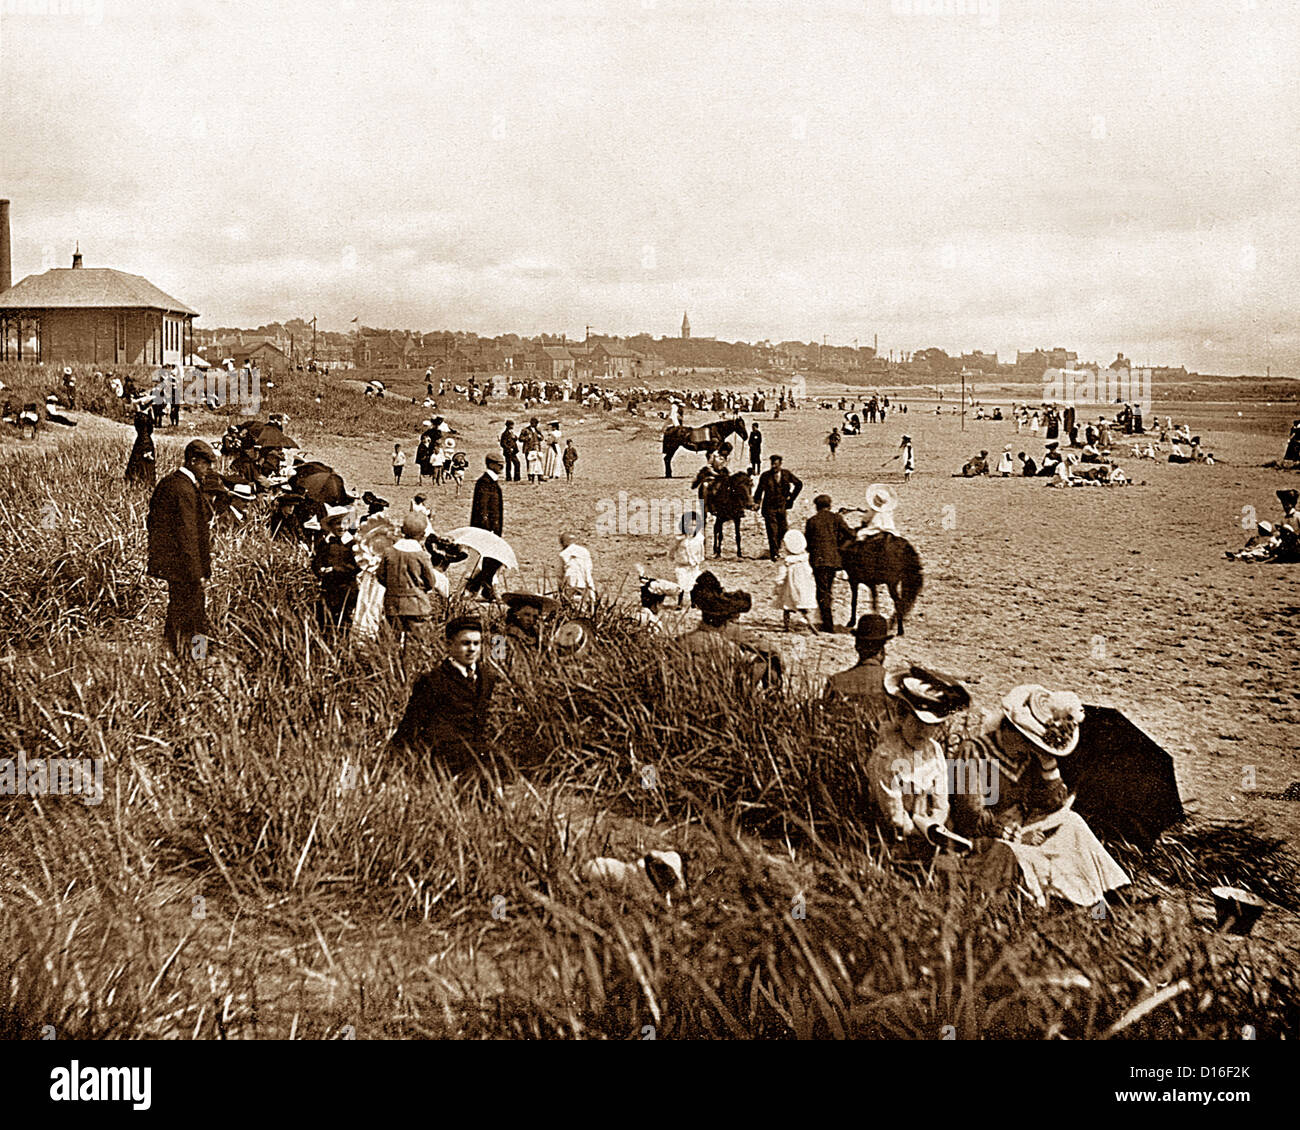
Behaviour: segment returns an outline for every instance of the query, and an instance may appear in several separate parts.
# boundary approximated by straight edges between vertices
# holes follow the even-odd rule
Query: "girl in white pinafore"
[[[797,612],[814,633],[819,630],[811,612],[817,608],[815,578],[810,564],[805,535],[797,530],[787,530],[782,542],[782,553],[775,586],[776,603],[783,613],[783,630],[789,630],[791,612]]]
[[[680,532],[676,535],[672,555],[676,583],[680,590],[678,602],[680,608],[685,595],[692,590],[699,577],[705,557],[705,534],[703,517],[692,510],[683,514],[680,525]]]

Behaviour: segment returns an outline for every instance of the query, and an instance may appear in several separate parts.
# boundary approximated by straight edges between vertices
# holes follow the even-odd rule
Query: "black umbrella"
[[[1075,808],[1097,833],[1126,840],[1148,849],[1164,830],[1184,817],[1171,756],[1121,712],[1111,707],[1087,705],[1077,748],[1058,762],[1064,784],[1076,795]]]

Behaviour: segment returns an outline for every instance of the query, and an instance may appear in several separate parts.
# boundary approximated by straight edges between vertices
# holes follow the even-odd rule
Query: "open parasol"
[[[256,437],[257,446],[263,448],[298,448],[298,444],[287,437],[279,427],[269,424],[262,426]]]
[[[474,527],[462,527],[451,531],[444,535],[447,540],[475,551],[484,559],[496,561],[507,569],[518,569],[516,554],[505,540],[489,531]]]
[[[1111,707],[1086,705],[1077,748],[1058,762],[1064,784],[1076,795],[1075,808],[1097,832],[1123,838],[1143,848],[1149,848],[1164,830],[1184,817],[1171,756],[1121,712]]]
[[[348,505],[356,500],[346,492],[343,478],[326,465],[318,463],[308,463],[296,469],[292,479],[295,488],[316,501],[332,505]]]

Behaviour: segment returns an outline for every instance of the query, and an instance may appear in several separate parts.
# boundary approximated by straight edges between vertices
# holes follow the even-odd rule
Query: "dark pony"
[[[738,434],[742,442],[748,439],[748,431],[741,416],[717,421],[707,425],[693,428],[682,426],[669,427],[664,431],[662,446],[666,477],[673,478],[671,467],[673,455],[680,449],[708,453],[713,452],[729,435]]]
[[[856,622],[858,585],[870,585],[873,611],[877,609],[877,585],[886,584],[894,605],[898,636],[904,635],[904,618],[911,610],[923,586],[923,570],[919,556],[913,546],[903,537],[887,532],[881,532],[857,541],[841,551],[842,566],[851,586],[850,629]]]
[[[738,559],[743,557],[741,545],[741,520],[745,513],[754,509],[751,480],[748,471],[739,471],[731,474],[721,474],[709,482],[705,495],[705,513],[714,515],[713,554],[720,557],[725,523],[733,523]]]

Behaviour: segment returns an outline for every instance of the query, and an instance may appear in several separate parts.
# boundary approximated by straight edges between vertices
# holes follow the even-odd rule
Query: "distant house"
[[[393,331],[378,331],[365,329],[359,333],[354,344],[354,363],[357,368],[383,368],[406,369],[412,366],[417,348],[409,333],[400,333]]]
[[[594,379],[633,379],[636,375],[636,361],[640,355],[623,346],[602,341],[594,344],[591,350],[591,360]]]
[[[634,372],[637,379],[642,380],[648,380],[657,378],[662,375],[665,365],[665,359],[655,354],[646,353],[638,355],[634,360]]]
[[[271,341],[263,341],[254,345],[235,348],[223,356],[232,358],[238,368],[247,364],[252,368],[259,369],[263,376],[286,373],[291,369],[290,360],[286,353]]]
[[[25,340],[36,339],[36,361],[101,364],[181,364],[193,351],[193,321],[199,314],[142,277],[109,268],[84,268],[78,252],[70,268],[56,268],[26,278],[0,295],[0,359],[24,359]]]

